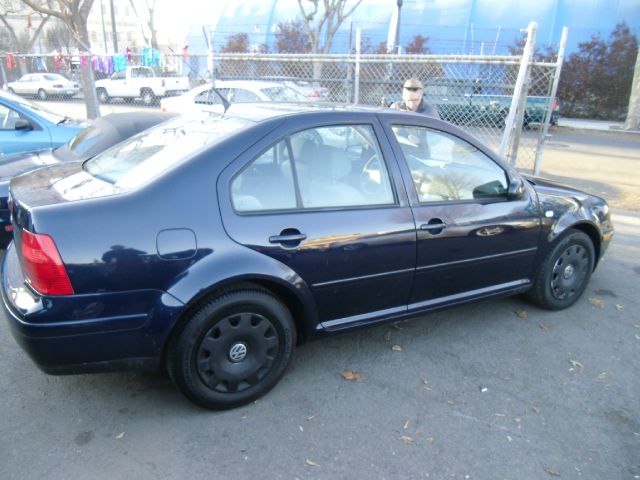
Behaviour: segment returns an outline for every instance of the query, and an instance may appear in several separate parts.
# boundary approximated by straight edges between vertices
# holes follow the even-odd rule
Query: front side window
[[[394,204],[395,200],[389,174],[372,127],[366,124],[314,128],[298,132],[282,140],[257,157],[232,181],[231,188],[233,205],[236,211],[243,212],[294,209],[342,208],[365,206],[378,206]]]
[[[421,127],[397,125],[392,128],[402,150],[410,171],[420,202],[434,202],[487,199],[503,199],[507,197],[508,183],[506,172],[486,155],[471,144],[450,134]]]
[[[20,114],[16,111],[4,105],[0,104],[0,130],[14,130],[16,121],[20,119]]]

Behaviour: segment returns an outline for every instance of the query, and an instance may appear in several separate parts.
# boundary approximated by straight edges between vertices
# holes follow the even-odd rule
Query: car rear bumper
[[[12,243],[4,256],[2,267],[2,290],[3,307],[13,335],[19,345],[25,350],[40,369],[50,374],[84,373],[104,371],[153,369],[159,366],[165,341],[184,305],[166,292],[155,290],[142,290],[85,295],[55,296],[42,297],[25,284],[21,266]]]

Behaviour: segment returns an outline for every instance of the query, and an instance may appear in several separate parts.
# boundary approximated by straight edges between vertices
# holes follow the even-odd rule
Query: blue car
[[[182,394],[205,408],[229,408],[255,400],[273,387],[284,373],[295,346],[326,335],[422,315],[427,312],[495,296],[525,293],[538,305],[554,310],[570,307],[580,297],[614,234],[607,203],[601,198],[540,179],[524,177],[464,131],[443,121],[418,114],[387,109],[266,104],[232,104],[224,114],[178,117],[139,134],[86,161],[52,165],[12,179],[10,186],[14,239],[4,256],[2,270],[3,303],[14,337],[43,371],[54,374],[165,367]]]
[[[65,143],[89,124],[84,121],[73,120],[66,116],[51,112],[32,102],[13,94],[0,90],[0,163],[2,160],[2,156],[15,153],[56,147]]]

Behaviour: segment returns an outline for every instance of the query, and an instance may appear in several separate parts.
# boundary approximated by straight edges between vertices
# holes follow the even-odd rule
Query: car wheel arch
[[[300,291],[309,288],[305,285],[301,287],[293,284],[285,284],[280,280],[262,276],[243,275],[238,277],[230,278],[203,289],[186,302],[182,311],[170,329],[164,343],[162,354],[163,362],[166,357],[167,350],[172,338],[179,334],[193,314],[200,309],[213,298],[219,297],[228,293],[243,290],[255,290],[262,291],[276,297],[288,308],[293,318],[296,329],[297,345],[305,343],[310,335],[310,326],[318,322],[313,309],[305,306],[305,300],[301,298]]]
[[[557,222],[556,224],[550,233],[548,240],[547,249],[553,248],[553,245],[568,232],[572,230],[577,230],[586,234],[590,239],[593,245],[594,251],[594,264],[593,268],[595,269],[598,263],[600,257],[601,247],[601,241],[600,234],[597,227],[592,223],[586,220],[577,220],[574,218],[571,223]]]

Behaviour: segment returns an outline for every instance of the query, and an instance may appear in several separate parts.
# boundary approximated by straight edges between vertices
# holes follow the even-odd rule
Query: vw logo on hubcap
[[[574,269],[572,265],[568,265],[565,269],[563,273],[563,275],[564,279],[568,279],[573,275],[574,271]]]
[[[247,354],[247,346],[243,343],[235,343],[229,351],[229,358],[232,362],[237,363],[243,361]]]

